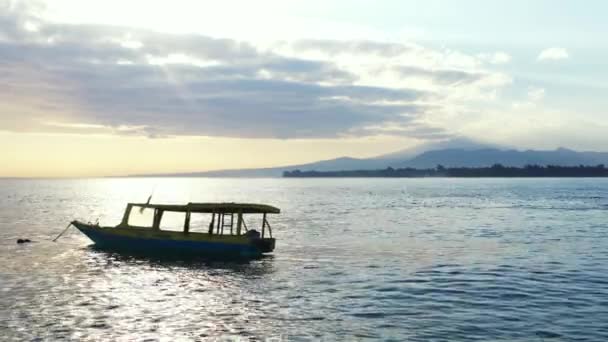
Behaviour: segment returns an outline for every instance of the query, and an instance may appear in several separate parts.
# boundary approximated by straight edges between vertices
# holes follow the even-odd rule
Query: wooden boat
[[[183,205],[136,203],[128,203],[123,218],[120,224],[114,227],[105,227],[94,224],[77,221],[71,222],[77,229],[93,241],[98,247],[137,252],[192,254],[197,255],[233,255],[250,257],[272,252],[275,247],[275,240],[272,236],[272,231],[267,219],[267,214],[280,214],[280,209],[272,206],[261,204],[233,203],[190,203]],[[179,231],[163,229],[163,213],[184,213],[183,229]],[[153,210],[152,221],[149,226],[130,225],[130,219],[135,209],[141,213],[145,210]],[[201,226],[195,227],[191,225],[192,214],[211,214],[209,225],[204,227],[204,232],[196,232]],[[257,214],[262,215],[261,233],[254,229],[248,229],[244,215]]]

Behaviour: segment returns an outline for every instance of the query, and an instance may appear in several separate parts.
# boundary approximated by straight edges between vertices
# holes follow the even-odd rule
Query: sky
[[[292,1],[206,1],[184,0],[158,1],[129,0],[81,1],[76,0],[16,1],[0,0],[0,164],[0,177],[42,177],[103,176],[287,165],[345,156],[371,157],[426,143],[460,137],[521,149],[550,149],[566,147],[578,150],[608,151],[608,97],[608,45],[604,43],[608,25],[603,15],[608,9],[606,1],[512,0],[410,1],[406,0]]]

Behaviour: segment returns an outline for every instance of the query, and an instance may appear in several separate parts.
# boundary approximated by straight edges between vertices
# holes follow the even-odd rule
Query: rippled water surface
[[[475,179],[183,179],[0,180],[0,339],[13,340],[206,340],[320,340],[471,341],[475,340],[536,341],[608,341],[608,180],[582,179]],[[144,201],[154,188],[153,202],[182,203],[190,201],[242,201],[274,204],[283,210],[282,215],[270,217],[278,247],[272,256],[247,262],[211,260],[178,260],[120,255],[94,249],[88,240],[74,229],[56,243],[50,242],[74,217],[114,225],[120,220],[126,201]],[[16,245],[16,238],[31,238],[32,244]]]

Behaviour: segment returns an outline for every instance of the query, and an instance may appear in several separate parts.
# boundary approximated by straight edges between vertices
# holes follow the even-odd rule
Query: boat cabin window
[[[186,216],[186,212],[181,212],[163,211],[162,220],[161,218],[159,229],[166,231],[180,231],[180,232],[184,231],[184,227]]]
[[[191,217],[190,222],[189,231],[192,232],[207,233],[211,220],[211,214],[205,213],[191,213]]]
[[[136,206],[132,206],[128,220],[128,225],[135,227],[143,227],[150,228],[153,226],[154,214],[154,209],[150,208],[144,208]]]

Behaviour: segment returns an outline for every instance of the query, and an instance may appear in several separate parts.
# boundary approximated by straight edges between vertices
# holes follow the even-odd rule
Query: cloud
[[[499,52],[478,54],[477,57],[482,60],[494,65],[506,64],[510,62],[513,58],[508,54],[504,52],[500,51]]]
[[[510,62],[512,58],[511,57],[511,56],[504,52],[497,52],[492,55],[492,57],[489,63],[496,64],[505,64]]]
[[[529,101],[537,102],[543,99],[544,97],[546,92],[544,88],[530,88],[527,93]]]
[[[538,104],[540,102],[545,98],[546,92],[544,88],[533,87],[529,87],[526,95],[526,99],[523,101],[513,103],[512,106],[515,109],[521,110],[522,109],[528,109],[535,108]]]
[[[402,77],[421,77],[429,79],[442,85],[448,85],[452,86],[475,82],[482,79],[485,75],[481,73],[476,73],[459,70],[454,70],[444,69],[434,70],[408,66],[400,66],[395,69]]]
[[[426,140],[438,140],[450,138],[452,135],[441,128],[422,123],[414,122],[408,122],[407,126],[400,125],[399,123],[394,123],[393,125],[377,126],[370,126],[361,128],[351,132],[353,135],[380,135],[401,136]]]
[[[477,68],[482,62],[475,57],[452,51],[438,51],[411,44],[399,44],[368,41],[305,40],[271,46],[263,46],[231,39],[218,39],[195,34],[167,34],[126,27],[49,23],[30,15],[27,9],[6,7],[0,15],[0,100],[4,104],[0,113],[0,130],[75,133],[134,134],[154,137],[180,135],[262,138],[319,138],[383,134],[427,138],[450,135],[446,130],[421,123],[426,115],[443,111],[449,89],[449,97],[462,92],[474,97],[493,92],[503,84],[498,74]]]
[[[299,40],[293,44],[295,48],[300,51],[320,51],[333,56],[341,54],[361,54],[365,55],[370,54],[374,54],[385,57],[395,57],[401,55],[414,49],[414,47],[402,44],[368,41],[347,41],[325,40]]]
[[[552,60],[557,60],[568,59],[569,55],[568,51],[564,48],[549,48],[544,50],[538,55],[537,60],[541,61]]]

